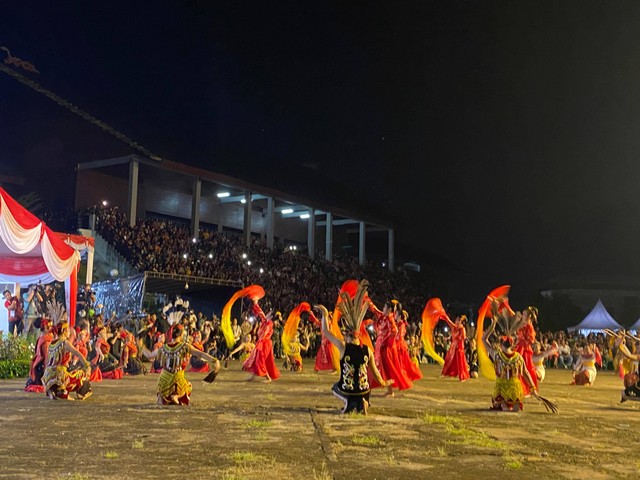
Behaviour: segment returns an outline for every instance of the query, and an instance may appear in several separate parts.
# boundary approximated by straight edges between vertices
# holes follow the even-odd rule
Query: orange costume
[[[262,377],[267,376],[274,381],[280,377],[280,373],[275,363],[271,338],[273,333],[273,321],[267,318],[259,305],[254,302],[251,314],[260,320],[260,325],[258,331],[258,339],[256,343],[255,348],[243,364],[243,369],[246,371]]]
[[[452,330],[450,347],[445,357],[445,361],[441,375],[443,376],[458,377],[462,381],[470,379],[469,368],[465,353],[465,345],[466,333],[464,324],[460,323],[454,323],[446,320]]]
[[[376,339],[374,353],[374,357],[376,365],[384,381],[393,380],[393,385],[400,390],[406,390],[413,386],[411,380],[405,371],[399,358],[396,343],[396,336],[398,332],[398,328],[393,313],[385,314],[372,305],[371,308],[374,316],[374,320],[373,324],[376,332]],[[373,386],[379,386],[375,380],[371,378]]]
[[[396,343],[399,359],[402,367],[407,374],[410,380],[414,381],[422,378],[422,373],[418,365],[413,362],[405,339],[406,335],[406,327],[407,323],[405,319],[401,319],[397,322],[398,332],[396,336]]]
[[[538,378],[535,365],[533,361],[533,351],[532,346],[536,340],[536,335],[534,327],[531,321],[529,321],[516,331],[517,341],[514,350],[522,355],[525,365],[525,367],[530,374],[536,388],[538,388]],[[525,395],[530,395],[530,389],[527,383],[523,381],[523,390]]]

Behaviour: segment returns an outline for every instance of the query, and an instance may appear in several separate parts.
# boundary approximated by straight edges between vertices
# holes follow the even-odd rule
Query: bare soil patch
[[[154,405],[156,375],[148,375],[94,384],[94,395],[85,402],[50,401],[42,395],[23,392],[24,380],[0,380],[0,479],[70,479],[175,478],[240,480],[245,479],[418,479],[423,478],[458,479],[498,478],[505,479],[623,479],[640,477],[640,463],[636,458],[638,437],[640,432],[640,403],[620,403],[621,380],[611,372],[601,372],[594,387],[571,387],[569,370],[549,370],[541,391],[560,405],[560,415],[551,415],[533,400],[528,400],[523,414],[502,414],[488,411],[492,383],[482,379],[460,383],[452,379],[439,379],[439,370],[433,366],[423,366],[424,377],[413,389],[390,399],[374,393],[369,417],[338,414],[339,401],[330,394],[330,386],[338,377],[312,372],[313,364],[306,360],[303,374],[284,372],[278,382],[245,382],[247,376],[236,361],[211,386],[201,383],[204,374],[187,374],[194,386],[191,407],[158,407]]]

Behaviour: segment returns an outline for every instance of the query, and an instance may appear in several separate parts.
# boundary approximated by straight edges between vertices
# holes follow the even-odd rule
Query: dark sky
[[[467,289],[484,293],[499,283],[510,283],[524,291],[546,286],[550,278],[567,275],[589,280],[611,275],[635,276],[640,266],[640,200],[637,193],[640,174],[640,5],[637,1],[421,2],[100,2],[3,2],[0,18],[0,41],[16,56],[33,63],[42,72],[32,78],[166,158],[240,176],[288,182],[284,171],[296,171],[296,179],[317,187],[317,179],[328,175],[368,202],[380,205],[388,218],[401,224],[397,238],[442,254],[472,274],[464,279]],[[62,172],[79,162],[130,153],[129,148],[0,72],[0,162],[26,172]]]

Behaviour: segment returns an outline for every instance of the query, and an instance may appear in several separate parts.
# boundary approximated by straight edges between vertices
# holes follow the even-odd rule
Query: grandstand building
[[[349,237],[355,233],[357,237],[357,255],[361,266],[367,261],[366,250],[368,237],[375,236],[379,242],[381,236],[386,237],[387,255],[383,265],[391,271],[395,271],[395,225],[372,215],[357,214],[347,208],[323,204],[285,192],[200,168],[166,160],[155,160],[135,155],[78,164],[77,170],[75,210],[100,206],[105,202],[126,212],[131,225],[135,225],[136,219],[145,216],[162,216],[189,223],[193,237],[197,239],[201,225],[222,231],[234,231],[242,234],[248,246],[252,235],[263,237],[271,250],[276,242],[306,250],[310,256],[322,255],[330,261],[335,251],[349,246]]]

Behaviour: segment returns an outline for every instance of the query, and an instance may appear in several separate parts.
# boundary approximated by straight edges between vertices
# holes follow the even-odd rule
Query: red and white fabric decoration
[[[0,280],[18,283],[24,285],[37,282],[48,283],[55,281],[67,281],[73,276],[77,275],[77,266],[81,256],[57,234],[47,227],[44,223],[14,200],[4,189],[0,188]],[[71,282],[72,287],[69,292],[69,301],[67,306],[70,321],[75,320],[75,306],[76,292],[72,290],[75,278]]]

